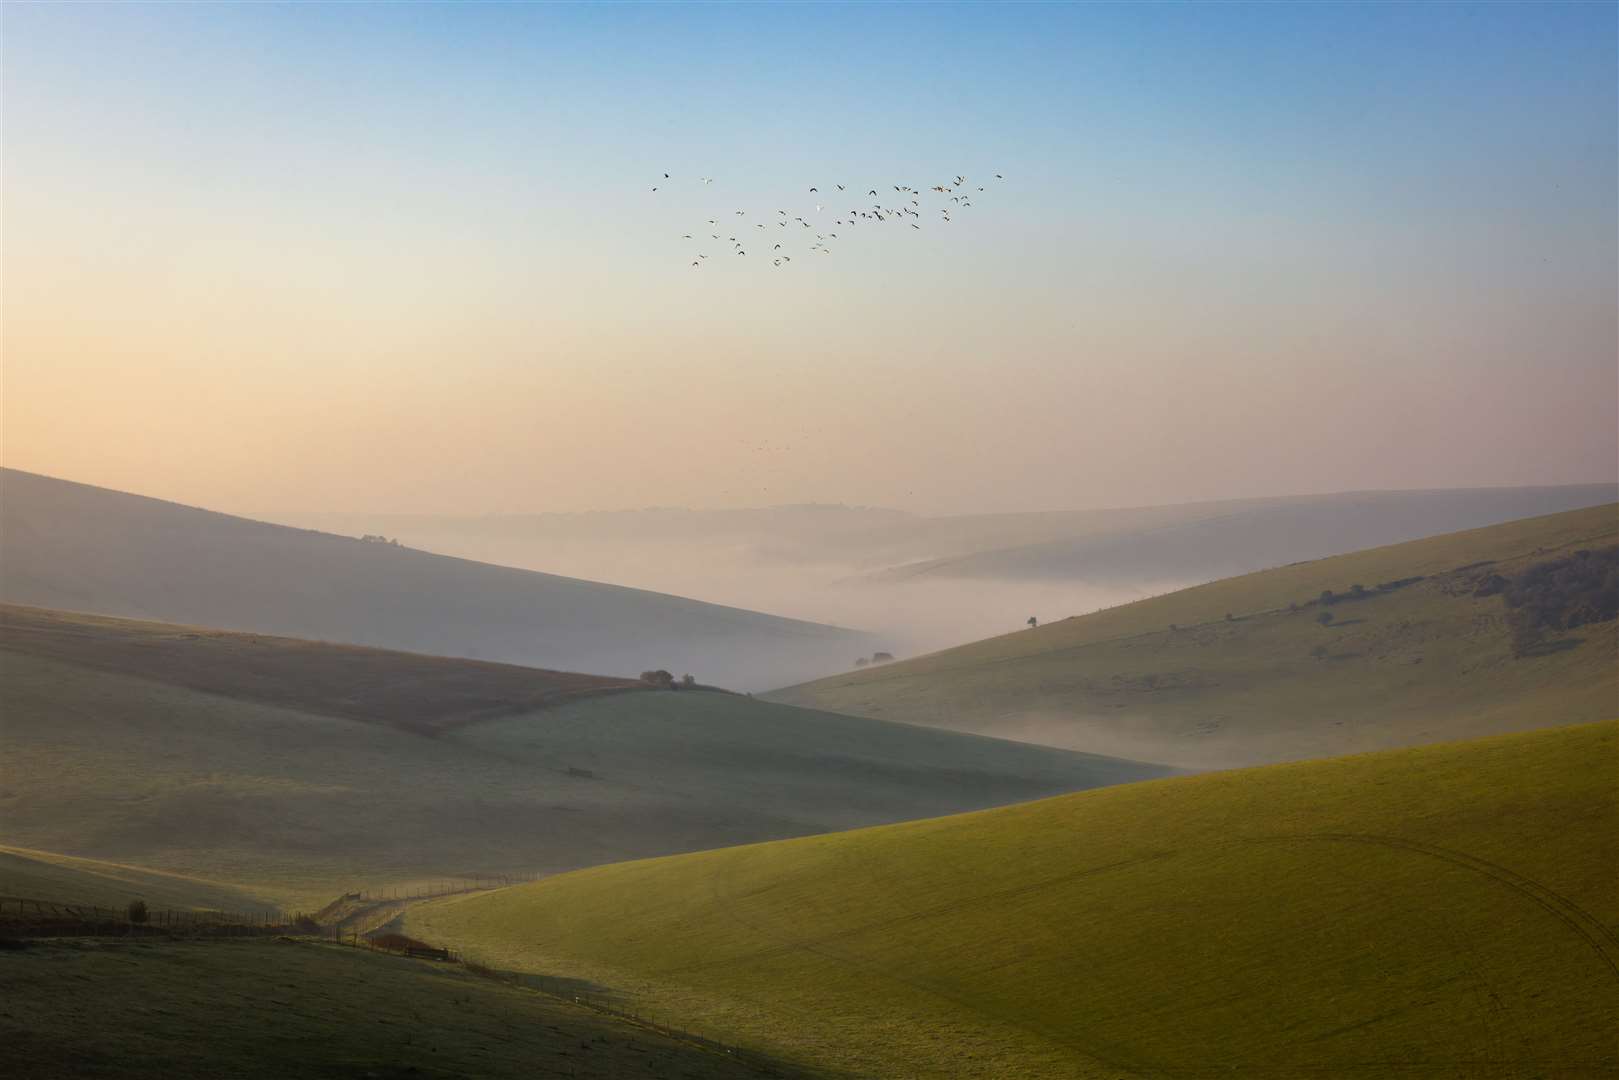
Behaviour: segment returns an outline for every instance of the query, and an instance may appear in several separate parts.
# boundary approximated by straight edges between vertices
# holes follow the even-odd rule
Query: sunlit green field
[[[1194,768],[1217,768],[1345,754],[1611,717],[1619,700],[1619,622],[1584,625],[1540,655],[1514,657],[1500,596],[1474,596],[1476,579],[1491,572],[1510,576],[1539,560],[1619,542],[1619,508],[1609,505],[1414,541],[1237,577],[945,651],[777,691],[771,699],[821,709],[1011,737]],[[1333,624],[1320,626],[1315,602],[1324,589],[1347,595],[1358,584],[1369,593],[1332,605]],[[1382,592],[1376,586],[1419,576],[1424,580]]]
[[[867,1075],[954,1077],[1613,1077],[1619,1058],[1619,723],[1607,722],[1460,743],[1136,784],[953,817],[585,870],[505,891],[426,904],[408,915],[408,931],[512,968],[594,980],[709,1031],[819,1066]]]

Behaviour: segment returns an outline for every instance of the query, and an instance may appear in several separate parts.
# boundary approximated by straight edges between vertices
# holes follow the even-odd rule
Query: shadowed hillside
[[[1425,539],[1232,578],[924,656],[777,691],[772,700],[1195,767],[1218,767],[1331,755],[1606,718],[1619,700],[1619,623],[1609,619],[1551,632],[1538,648],[1517,649],[1501,584],[1540,564],[1619,544],[1619,510],[1609,505]]]
[[[430,1077],[564,1077],[591,1080],[737,1080],[792,1076],[767,1061],[746,1061],[557,999],[477,976],[459,967],[328,945],[261,940],[224,943],[129,941],[44,943],[7,955],[0,964],[0,1073],[30,1080],[79,1080],[86,1077],[294,1080]]]
[[[0,647],[11,652],[314,714],[380,723],[425,735],[493,717],[536,711],[566,701],[606,693],[651,692],[638,681],[196,627],[86,615],[0,604]]]
[[[314,908],[353,886],[403,885],[445,877],[541,874],[617,860],[820,832],[1002,804],[1093,786],[1163,775],[1162,767],[765,703],[745,696],[700,690],[611,692],[553,702],[552,691],[577,677],[503,666],[32,611],[13,611],[0,621],[0,682],[6,689],[0,732],[0,813],[9,843],[233,883],[250,896],[288,908]]]
[[[177,622],[547,667],[632,675],[654,667],[693,673],[703,682],[749,688],[839,669],[865,640],[851,631],[656,593],[445,557],[394,545],[278,526],[12,470],[0,470],[0,600],[12,603]]]
[[[0,845],[0,896],[98,906],[121,910],[132,900],[143,899],[151,908],[212,910],[242,913],[272,910],[271,906],[231,885],[105,861],[71,857],[54,853]]]
[[[640,1007],[672,1012],[725,1037],[803,1061],[872,1076],[1012,1078],[1407,1076],[1435,1080],[1613,1076],[1619,1065],[1619,806],[1619,725],[1611,722],[1485,740],[1130,785],[968,815],[602,868],[412,909],[405,922],[412,935],[460,947],[490,964],[601,983]]]

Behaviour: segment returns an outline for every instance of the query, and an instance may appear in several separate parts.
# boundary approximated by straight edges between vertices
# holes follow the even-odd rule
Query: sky
[[[942,513],[1089,507],[1332,490],[1585,482],[1619,477],[1619,125],[1614,4],[998,5],[6,4],[0,11],[3,40],[3,461],[10,466],[229,511],[499,512],[834,502]],[[805,239],[846,208],[809,190],[923,188],[963,175],[986,191],[950,221],[864,223],[812,254]],[[783,208],[814,223],[790,264],[708,238],[707,218],[744,230]]]

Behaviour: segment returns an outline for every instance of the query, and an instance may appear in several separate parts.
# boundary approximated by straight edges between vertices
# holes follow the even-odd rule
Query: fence
[[[334,904],[342,901],[372,903],[409,900],[429,899],[456,894],[497,888],[526,883],[537,878],[488,875],[475,875],[470,877],[444,878],[411,886],[399,886],[376,889],[360,889],[345,893]]]
[[[0,896],[0,931],[20,936],[134,936],[149,935],[172,936],[252,936],[284,933],[299,926],[303,917],[278,911],[244,912],[221,910],[148,909],[142,921],[132,920],[128,908],[121,909],[24,897]]]

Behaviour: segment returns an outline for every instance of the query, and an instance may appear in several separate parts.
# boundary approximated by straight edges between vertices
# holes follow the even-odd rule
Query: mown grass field
[[[25,949],[0,953],[0,1074],[19,1080],[63,1080],[93,1077],[213,1080],[217,1078],[357,1078],[532,1077],[722,1080],[785,1075],[777,1068],[757,1067],[563,1001],[472,975],[459,967],[328,945],[271,940],[231,942],[83,941],[36,943]]]
[[[152,909],[224,911],[236,913],[258,913],[271,908],[258,898],[229,884],[100,860],[77,858],[55,853],[0,845],[0,898],[41,899],[121,910],[134,899],[143,899]]]
[[[817,1066],[864,1075],[932,1077],[1396,1077],[1445,1078],[1614,1077],[1619,1062],[1619,723],[1607,722],[1435,746],[1133,784],[955,817],[584,870],[530,885],[419,906],[406,917],[407,932],[511,968],[592,980],[708,1031]]]
[[[585,696],[513,716],[492,702],[526,687],[543,697],[551,673],[433,658],[84,618],[56,616],[49,634],[1,623],[0,814],[7,843],[229,883],[255,902],[290,910],[315,911],[339,893],[365,888],[432,886],[444,878],[535,875],[619,860],[780,838],[999,805],[1092,786],[1163,775],[1159,767],[922,728],[783,707],[734,694],[700,691],[627,692]],[[355,682],[345,690],[340,675],[355,657]],[[142,655],[154,657],[145,677],[134,675]],[[40,899],[89,899],[50,893]]]
[[[768,698],[807,707],[970,731],[1195,768],[1225,767],[1336,755],[1611,717],[1619,699],[1619,622],[1585,625],[1542,654],[1514,658],[1500,596],[1474,597],[1474,579],[1488,573],[1513,574],[1544,558],[1619,543],[1619,508],[1610,505],[1515,522],[1288,566],[1213,583],[924,656],[776,691]],[[1334,624],[1319,626],[1313,603],[1324,589],[1345,595],[1358,583],[1372,594],[1333,605]],[[1420,576],[1423,580],[1381,593],[1375,586]]]

